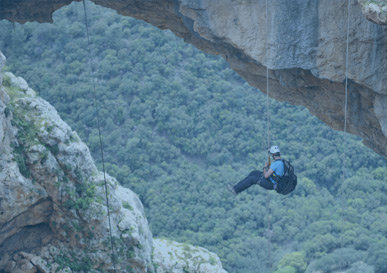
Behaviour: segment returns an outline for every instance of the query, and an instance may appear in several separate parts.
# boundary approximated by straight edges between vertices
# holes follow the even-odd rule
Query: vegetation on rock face
[[[12,112],[13,116],[12,123],[18,130],[18,144],[14,146],[14,158],[17,164],[22,175],[27,178],[31,178],[31,174],[27,165],[26,160],[25,149],[34,144],[38,143],[35,138],[36,138],[36,129],[35,125],[27,122],[24,118],[25,112],[21,109],[15,108],[15,100],[25,95],[23,90],[16,86],[12,85],[10,77],[5,74],[2,80],[2,85],[7,93],[10,97],[11,103],[8,107],[8,115]],[[9,107],[13,107],[11,111]]]
[[[360,268],[359,261],[372,265],[377,273],[386,272],[387,229],[385,224],[387,216],[387,172],[386,161],[362,145],[359,138],[334,131],[309,114],[306,109],[271,101],[271,142],[280,145],[284,156],[292,161],[299,178],[299,185],[294,193],[287,197],[271,194],[270,201],[272,233],[271,247],[266,238],[267,215],[265,191],[258,187],[254,187],[234,198],[225,191],[225,184],[236,182],[255,168],[260,168],[266,158],[266,141],[265,96],[245,83],[220,58],[207,55],[184,43],[168,31],[161,31],[142,22],[88,4],[93,61],[96,66],[97,97],[100,102],[106,164],[109,173],[139,194],[145,206],[153,234],[208,248],[219,255],[226,270],[230,272],[255,272],[257,265],[264,272],[267,267],[267,248],[271,248],[276,272],[302,272],[313,269],[331,273],[343,262],[345,268]],[[100,158],[96,117],[93,104],[83,12],[80,4],[74,4],[55,13],[54,24],[34,24],[16,25],[1,21],[0,34],[0,48],[8,58],[8,69],[25,78],[40,95],[54,105],[60,114],[87,143],[96,160]],[[345,175],[342,179],[343,153],[346,148]]]

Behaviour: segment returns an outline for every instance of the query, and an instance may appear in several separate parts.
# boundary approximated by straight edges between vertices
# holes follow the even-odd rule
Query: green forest
[[[95,6],[87,1],[92,62],[90,67],[83,7],[79,2],[54,12],[54,24],[0,22],[0,49],[7,58],[6,70],[24,78],[39,95],[54,105],[60,115],[80,136],[87,144],[97,164],[102,169],[96,117],[93,98],[99,101],[102,133],[107,172],[139,195],[144,205],[153,235],[203,247],[218,254],[226,271],[233,273],[270,272],[270,262],[274,273],[337,272],[341,267],[348,273],[387,273],[387,164],[385,159],[363,145],[360,138],[331,129],[303,108],[270,99],[271,143],[280,146],[283,157],[291,161],[298,177],[298,186],[294,192],[285,196],[254,186],[236,196],[227,191],[226,184],[238,182],[254,169],[261,169],[267,159],[266,126],[266,95],[249,85],[230,68],[226,61],[219,57],[203,53],[168,31],[163,31],[141,21],[119,15],[114,11]],[[92,87],[91,74],[96,80],[96,93]]]

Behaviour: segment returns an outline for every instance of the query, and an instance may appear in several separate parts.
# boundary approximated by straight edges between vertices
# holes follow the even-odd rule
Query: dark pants
[[[273,190],[274,188],[274,184],[268,179],[264,178],[263,173],[263,172],[256,170],[251,172],[248,176],[235,185],[234,184],[234,189],[236,193],[239,193],[250,187],[255,184],[257,184],[264,188],[268,190]]]

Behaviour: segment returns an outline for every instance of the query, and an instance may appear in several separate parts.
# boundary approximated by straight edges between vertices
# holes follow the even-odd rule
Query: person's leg
[[[269,190],[273,190],[274,189],[274,185],[270,179],[265,179],[267,178],[261,177],[263,178],[258,181],[258,185],[259,185],[265,189]]]
[[[235,193],[239,193],[243,191],[253,185],[257,183],[259,179],[263,176],[263,172],[255,170],[256,171],[253,171],[245,178],[233,186]]]

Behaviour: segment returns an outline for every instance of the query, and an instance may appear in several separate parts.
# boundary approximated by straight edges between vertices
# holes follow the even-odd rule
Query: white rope
[[[266,0],[266,22],[265,27],[266,33],[265,48],[265,52],[266,72],[266,100],[267,128],[267,148],[270,148],[270,113],[269,108],[270,110],[269,95],[269,77],[268,58],[268,37],[269,39],[268,30],[268,1]]]
[[[349,29],[350,7],[350,0],[347,0],[347,25],[346,44],[346,48],[345,71],[345,91],[344,114],[344,135],[347,131],[347,120],[348,98],[348,81],[349,47]],[[340,245],[341,250],[340,253],[340,261],[341,259],[340,268],[340,272],[342,272],[343,260],[343,244],[344,222],[344,210],[346,198],[345,197],[345,193],[344,190],[341,194],[341,222]],[[341,181],[344,182],[346,175],[346,154],[347,146],[344,142],[343,152],[342,167],[342,177]]]
[[[345,70],[345,100],[344,119],[344,133],[348,132],[347,131],[347,114],[348,96],[348,66],[349,60],[348,62],[349,56],[349,24],[350,10],[350,6],[349,4],[350,0],[347,0],[347,27],[346,46],[346,51]]]
[[[267,149],[271,148],[270,147],[270,115],[269,92],[269,80],[268,57],[268,41],[269,37],[268,32],[268,1],[266,0],[265,5],[265,13],[266,17],[265,28],[266,35],[265,46],[265,52],[266,74],[266,105],[267,127]],[[271,216],[270,211],[270,197],[269,190],[267,190],[266,193],[266,202],[268,218],[267,221],[267,236],[268,242],[267,257],[267,261],[270,273],[272,272],[271,253],[271,224],[270,220]]]

